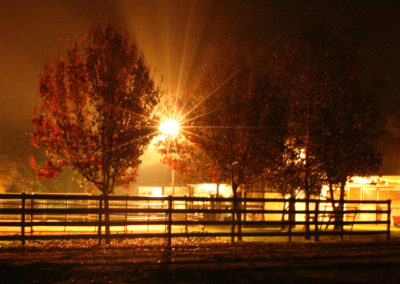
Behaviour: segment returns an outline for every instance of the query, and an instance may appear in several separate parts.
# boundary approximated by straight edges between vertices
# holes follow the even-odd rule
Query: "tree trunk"
[[[334,195],[333,186],[332,182],[329,182],[329,188],[330,198],[332,203],[332,207],[333,209],[335,205],[334,204]]]
[[[337,229],[339,214],[338,209],[335,205],[335,198],[334,193],[333,186],[332,182],[329,182],[329,186],[330,198],[332,206],[332,210],[334,221],[334,229]],[[327,226],[328,228],[328,225]]]
[[[285,228],[285,219],[286,213],[283,213],[281,219],[281,230],[284,230]],[[284,202],[283,205],[283,210],[281,211],[285,212],[286,210],[286,202]],[[289,217],[289,221],[290,219],[290,213],[288,215]]]
[[[344,211],[344,202],[345,184],[346,184],[345,182],[341,182],[340,186],[340,190],[339,203],[337,210],[337,218],[335,226],[335,229],[343,229],[343,225],[344,217],[343,213]]]
[[[295,214],[291,213],[295,211],[295,203],[291,201],[294,199],[294,194],[291,193],[288,202],[288,221],[293,224],[295,221]],[[285,219],[285,214],[283,214],[282,219],[282,230],[285,229],[284,221]],[[284,207],[283,209],[285,212],[286,208],[286,203],[284,203]]]
[[[310,215],[310,210],[309,206],[310,202],[310,194],[308,190],[306,192],[306,207],[305,205],[306,213],[306,225],[305,223],[306,234],[305,239],[309,240],[310,238],[311,240],[310,231],[310,219],[309,221]]]
[[[310,235],[310,221],[309,223],[310,214],[309,210],[310,210],[309,206],[310,196],[309,176],[308,154],[308,153],[306,150],[306,155],[305,159],[306,159],[305,169],[304,180],[304,188],[306,200],[305,207],[306,214],[305,215],[305,230],[306,232],[305,239],[309,240],[311,238]]]
[[[108,194],[103,194],[104,200],[104,212],[105,224],[106,242],[108,245],[110,242],[110,237],[109,239],[110,233],[110,229],[109,220],[110,222],[109,213],[109,203]]]
[[[331,198],[332,206],[334,214],[334,230],[337,230],[342,229],[343,225],[342,223],[344,220],[343,216],[344,204],[344,196],[345,186],[346,182],[341,182],[340,185],[340,189],[339,202],[338,206],[334,206],[335,202],[333,190],[332,188],[331,193]]]
[[[238,188],[238,185],[234,184],[232,184],[233,198],[233,208],[236,216],[238,233],[238,241],[242,241],[241,232],[241,213],[239,212],[240,208],[238,200],[238,196],[237,192]]]
[[[284,202],[282,212],[285,212],[282,214],[281,221],[281,229],[284,230],[286,226],[285,225],[286,210],[287,202]],[[289,201],[288,205],[287,209],[288,207],[289,212],[287,213],[288,215],[288,220],[289,222],[291,218],[290,209],[291,202]],[[285,197],[284,190],[281,193],[283,199]],[[290,201],[291,197],[291,195],[289,199]]]

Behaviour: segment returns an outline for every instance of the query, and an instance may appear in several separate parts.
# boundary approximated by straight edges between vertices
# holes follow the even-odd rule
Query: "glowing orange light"
[[[170,119],[160,124],[159,129],[163,135],[177,135],[179,131],[179,123],[176,121],[172,119]]]

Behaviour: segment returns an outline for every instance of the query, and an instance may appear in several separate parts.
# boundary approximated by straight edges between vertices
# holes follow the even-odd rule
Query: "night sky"
[[[184,86],[190,73],[196,70],[196,64],[205,54],[205,46],[227,40],[246,44],[253,48],[255,54],[260,52],[267,56],[279,49],[288,37],[302,25],[313,23],[321,23],[335,30],[337,36],[354,46],[360,57],[362,87],[379,95],[380,107],[385,117],[397,110],[400,102],[400,1],[338,1],[304,1],[267,0],[259,1],[165,0],[117,1],[95,0],[91,1],[79,0],[52,1],[48,0],[0,0],[0,147],[4,149],[8,145],[14,144],[18,147],[27,147],[27,137],[23,134],[30,130],[30,122],[34,105],[38,103],[37,97],[38,77],[42,70],[44,64],[53,65],[58,58],[63,55],[70,42],[95,25],[112,21],[126,27],[131,35],[135,37],[139,46],[143,51],[154,72],[156,79],[164,77],[163,86],[169,90],[178,91]],[[385,151],[384,164],[380,173],[389,174],[400,173],[400,146],[386,136],[382,139],[381,146]]]

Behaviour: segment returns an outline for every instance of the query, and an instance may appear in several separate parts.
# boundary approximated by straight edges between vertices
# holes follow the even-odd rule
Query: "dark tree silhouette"
[[[364,174],[369,171],[376,169],[380,162],[380,156],[375,147],[375,143],[378,136],[377,125],[379,114],[372,94],[362,91],[357,78],[355,57],[348,48],[340,41],[331,36],[323,27],[312,27],[295,34],[281,55],[275,55],[275,69],[283,90],[289,98],[291,108],[290,115],[290,132],[296,148],[303,152],[303,188],[307,199],[313,194],[318,194],[322,182],[329,183],[332,201],[334,201],[333,187],[340,186],[340,200],[344,199],[344,189],[348,177],[358,174]]]
[[[284,116],[285,112],[285,102],[279,95],[277,90],[270,85],[270,81],[260,64],[250,66],[248,57],[234,48],[228,49],[214,49],[213,60],[204,63],[196,81],[192,83],[193,89],[189,95],[193,106],[186,111],[186,122],[183,128],[185,136],[194,148],[202,154],[203,164],[217,176],[220,182],[231,184],[234,201],[233,203],[238,225],[238,231],[241,232],[241,215],[238,211],[240,205],[238,201],[240,188],[253,184],[263,176],[267,168],[272,168],[277,159],[283,152],[286,128]]]

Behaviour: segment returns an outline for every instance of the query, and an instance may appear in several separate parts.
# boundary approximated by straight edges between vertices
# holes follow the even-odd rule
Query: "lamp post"
[[[162,134],[166,136],[170,136],[175,137],[179,132],[179,124],[176,120],[172,119],[169,119],[164,122],[160,124],[159,129]],[[172,195],[176,194],[175,193],[175,171],[172,167],[171,172],[171,179]]]

